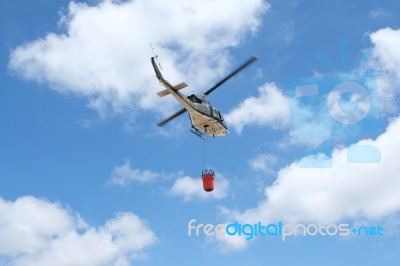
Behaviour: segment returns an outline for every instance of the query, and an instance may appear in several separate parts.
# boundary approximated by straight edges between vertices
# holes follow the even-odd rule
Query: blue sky
[[[228,1],[141,1],[18,1],[0,2],[1,67],[0,76],[0,265],[206,265],[396,265],[400,264],[399,226],[400,196],[399,140],[400,30],[398,1],[330,1]],[[204,143],[191,133],[188,117],[184,115],[160,129],[155,124],[181,107],[170,97],[158,98],[156,94],[162,88],[157,81],[150,63],[150,42],[158,55],[164,77],[172,83],[186,82],[190,87],[181,90],[187,94],[205,91],[251,55],[257,54],[260,60],[210,95],[209,99],[224,115],[231,134],[207,141],[207,165],[203,157]],[[385,236],[341,237],[293,237],[287,240],[259,237],[247,242],[242,238],[214,238],[187,236],[188,222],[194,218],[199,223],[272,223],[279,221],[290,223],[348,223],[352,226],[383,225]],[[339,105],[362,112],[359,122],[345,124],[348,114],[330,104],[336,86],[348,81],[361,85],[371,98],[344,97]],[[204,166],[216,169],[216,190],[210,193],[202,191],[200,176]],[[319,94],[311,98],[295,97],[297,86],[318,84]],[[379,154],[377,162],[365,149],[357,150],[355,145],[375,147]],[[348,163],[348,150],[355,151],[356,163]],[[326,163],[331,162],[331,168],[309,167]]]

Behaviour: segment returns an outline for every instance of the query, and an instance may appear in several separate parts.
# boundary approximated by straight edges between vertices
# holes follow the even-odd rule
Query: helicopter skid
[[[205,134],[199,131],[199,130],[195,128],[191,128],[190,131],[194,134],[200,138],[204,141],[205,141],[207,140],[204,135]]]

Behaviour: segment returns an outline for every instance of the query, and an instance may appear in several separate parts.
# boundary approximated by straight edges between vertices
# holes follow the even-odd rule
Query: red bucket
[[[206,192],[210,192],[214,190],[214,172],[212,171],[203,171],[202,176],[203,184],[203,188]]]

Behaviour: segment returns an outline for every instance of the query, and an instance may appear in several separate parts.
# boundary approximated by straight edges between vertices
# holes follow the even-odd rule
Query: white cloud
[[[213,240],[211,241],[217,244],[217,246],[218,252],[223,253],[227,253],[241,251],[245,250],[247,246],[248,242],[248,241],[245,236],[241,236],[235,235],[231,236],[226,234],[223,234],[219,236],[214,236]]]
[[[384,10],[380,8],[376,9],[374,9],[370,11],[369,15],[371,16],[369,17],[376,18],[387,18],[391,16],[389,12],[387,12]]]
[[[89,266],[112,265],[129,265],[133,258],[137,257],[148,247],[156,243],[156,236],[148,227],[144,221],[134,214],[126,212],[117,214],[115,218],[109,220],[102,226],[96,227],[86,224],[79,216],[57,203],[53,203],[30,196],[25,196],[10,202],[0,198],[0,255],[7,258],[12,265],[32,266],[37,265],[43,266],[62,265]]]
[[[160,57],[166,76],[172,83],[185,81],[195,89],[206,85],[224,73],[229,64],[229,48],[237,46],[248,33],[255,33],[260,24],[260,18],[269,8],[269,4],[261,0],[250,0],[245,2],[238,0],[223,1],[181,0],[175,1],[153,0],[122,1],[102,0],[96,6],[83,3],[71,2],[66,13],[60,18],[60,24],[64,33],[49,33],[42,38],[24,44],[14,49],[11,53],[9,67],[23,78],[43,83],[62,93],[72,94],[88,98],[89,102],[88,106],[97,110],[104,115],[113,112],[134,111],[138,109],[153,110],[164,110],[173,103],[172,99],[161,102],[155,95],[157,83],[150,62],[151,51],[149,43],[152,43]]]
[[[326,104],[325,100],[324,96],[319,96],[319,103],[307,104],[301,102],[299,97],[287,97],[282,92],[274,83],[267,83],[259,89],[259,97],[249,97],[242,102],[229,113],[225,117],[228,124],[234,127],[240,135],[245,126],[254,125],[262,127],[269,126],[278,129],[289,129],[291,139],[289,140],[291,144],[302,145],[317,147],[331,136],[333,131],[344,130],[338,126],[335,129],[335,119],[348,124],[353,123],[368,111],[369,106],[367,101],[359,95],[355,95],[344,107],[351,107],[354,102],[360,103],[356,112],[351,114],[345,113],[337,106],[338,100],[338,95],[332,92]],[[327,112],[325,106],[327,104],[330,113]]]
[[[111,175],[110,182],[112,184],[120,186],[128,186],[134,183],[145,183],[153,181],[157,179],[169,179],[178,175],[173,185],[169,190],[167,194],[175,196],[183,197],[184,201],[189,201],[195,199],[220,199],[226,197],[228,192],[229,182],[222,174],[216,174],[214,190],[210,193],[205,192],[203,189],[202,178],[193,178],[189,176],[183,176],[183,172],[171,173],[161,173],[148,170],[133,169],[129,161],[126,161],[123,165],[115,167]]]
[[[369,63],[378,71],[378,82],[379,96],[382,111],[391,113],[399,111],[396,100],[400,93],[400,52],[398,48],[400,45],[400,29],[395,30],[390,28],[383,28],[371,34],[370,37],[373,44],[372,52],[373,58]]]
[[[400,179],[397,174],[400,170],[397,158],[400,156],[400,140],[397,135],[400,130],[400,118],[396,118],[391,124],[386,131],[375,140],[363,140],[357,143],[361,145],[369,145],[379,149],[381,156],[381,163],[347,163],[348,157],[347,150],[355,147],[335,149],[331,155],[332,163],[332,168],[302,168],[295,162],[279,171],[277,179],[272,186],[266,188],[266,199],[260,203],[258,207],[244,212],[242,217],[273,220],[278,219],[287,221],[310,222],[334,222],[345,218],[356,219],[361,218],[378,219],[391,214],[400,210]],[[328,159],[325,155],[322,159]]]
[[[259,88],[259,97],[252,97],[248,98],[243,101],[229,113],[225,115],[226,121],[235,128],[238,133],[240,134],[245,126],[250,125],[255,125],[264,126],[268,125],[274,128],[280,128],[288,126],[289,122],[289,109],[288,100],[276,86],[274,83],[267,83]]]
[[[259,97],[249,97],[243,101],[229,113],[224,116],[228,124],[234,127],[240,135],[245,126],[253,125],[260,126],[270,126],[276,129],[290,129],[291,140],[292,144],[298,144],[316,147],[329,137],[332,130],[333,119],[325,112],[320,110],[322,107],[302,104],[296,97],[292,98],[286,97],[278,87],[273,83],[267,83],[259,88]]]
[[[250,159],[249,162],[250,166],[255,170],[257,170],[267,172],[269,173],[273,171],[273,167],[277,161],[277,157],[274,155],[263,154],[259,154],[254,158]]]
[[[154,180],[163,176],[163,174],[155,172],[149,170],[145,170],[135,169],[131,167],[131,163],[127,160],[123,165],[115,167],[111,175],[111,176],[110,180],[112,184],[123,186],[127,186],[131,183],[137,182],[142,183],[150,182]]]
[[[189,176],[180,177],[175,180],[175,182],[170,190],[170,194],[176,196],[180,196],[184,198],[184,201],[188,201],[196,199],[221,199],[227,196],[229,184],[229,181],[225,177],[220,174],[215,174],[215,184],[213,192],[204,192],[203,187],[202,178],[193,178]]]
[[[265,198],[255,207],[242,212],[224,209],[223,214],[228,221],[236,221],[247,223],[283,221],[288,223],[292,222],[315,223],[327,224],[349,219],[355,221],[361,220],[374,221],[395,215],[400,212],[400,180],[399,176],[400,168],[398,161],[400,154],[400,118],[396,118],[388,127],[386,131],[374,140],[369,139],[359,141],[357,145],[368,145],[379,150],[381,157],[380,163],[347,163],[351,157],[346,151],[355,150],[355,146],[338,148],[333,151],[330,157],[323,155],[316,155],[306,159],[323,160],[332,159],[332,168],[301,168],[298,162],[294,162],[279,171],[275,183],[265,188]],[[360,158],[365,159],[371,158],[373,154],[366,155],[359,152]]]

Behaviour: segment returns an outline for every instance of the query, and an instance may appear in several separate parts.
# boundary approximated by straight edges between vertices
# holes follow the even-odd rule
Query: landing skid
[[[204,141],[205,141],[207,140],[204,133],[200,132],[199,130],[195,128],[191,128],[190,131],[194,134],[200,138]]]

